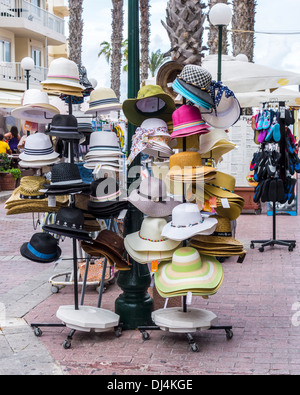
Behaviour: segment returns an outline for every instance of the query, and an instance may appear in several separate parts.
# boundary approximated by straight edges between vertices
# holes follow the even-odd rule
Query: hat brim
[[[164,241],[160,242],[153,242],[146,240],[141,239],[139,236],[139,232],[135,232],[126,236],[127,241],[127,245],[131,246],[131,248],[138,252],[149,251],[160,251],[162,252],[176,249],[181,242],[182,241],[176,241],[168,239]]]
[[[193,290],[201,290],[206,291],[215,290],[220,284],[224,275],[223,267],[217,260],[212,258],[211,256],[201,255],[202,267],[196,270],[178,273],[172,269],[172,262],[160,264],[158,271],[155,275],[155,283],[158,290],[165,293]]]
[[[183,202],[175,201],[172,197],[168,197],[166,202],[154,202],[142,197],[135,189],[128,198],[128,201],[137,208],[144,214],[151,217],[157,218],[166,217],[172,214],[173,209]]]
[[[30,105],[17,108],[12,111],[11,114],[14,118],[24,120],[41,124],[46,124],[50,123],[50,119],[55,115],[60,113],[59,109],[54,106],[45,104],[37,104],[33,105]]]
[[[65,227],[54,224],[52,225],[47,225],[43,226],[43,230],[48,233],[55,234],[79,240],[87,241],[91,241],[92,239],[89,235],[89,233],[85,231],[77,230],[70,229]]]
[[[71,88],[75,88],[79,90],[84,91],[86,88],[78,83],[69,81],[64,81],[60,79],[54,79],[48,80],[48,79],[46,80],[41,82],[41,84],[43,87],[44,89],[45,84],[47,87],[47,85],[51,87],[52,85],[59,86],[57,85],[61,86],[67,90],[71,87]]]
[[[167,224],[164,228],[162,232],[162,236],[172,240],[181,241],[187,240],[198,234],[209,235],[213,234],[217,227],[218,223],[217,219],[213,218],[205,218],[203,222],[197,225],[192,227],[182,228],[173,227],[171,222]]]
[[[43,160],[31,162],[21,161],[19,162],[19,166],[23,168],[32,169],[37,169],[49,166],[60,163],[61,159],[59,157],[57,160],[47,161],[41,161]]]
[[[214,109],[212,113],[208,113],[206,109],[199,107],[201,112],[202,116],[206,123],[215,128],[220,129],[225,129],[229,128],[234,125],[239,121],[241,114],[241,108],[239,103],[237,99],[233,97],[226,98],[224,94],[218,107],[216,112]]]
[[[60,138],[64,140],[80,140],[85,137],[84,134],[82,134],[78,132],[74,132],[62,133],[58,131],[57,132],[55,131],[48,130],[44,133],[49,136],[56,137]]]
[[[62,253],[62,252],[59,246],[57,246],[56,256],[54,258],[47,260],[42,259],[37,257],[32,253],[28,250],[28,243],[25,243],[21,246],[20,251],[21,255],[25,258],[30,260],[34,262],[41,263],[51,263],[57,261],[60,257]]]
[[[211,110],[212,109],[212,105],[207,102],[209,94],[207,92],[201,91],[201,93],[206,93],[207,97],[205,101],[197,95],[195,95],[188,90],[183,87],[178,78],[174,81],[173,87],[174,91],[175,91],[180,95],[187,99],[189,101],[198,106],[202,106],[205,107],[206,112]]]
[[[168,122],[172,121],[172,115],[176,109],[176,105],[172,97],[166,93],[163,93],[155,95],[149,96],[145,98],[140,99],[136,98],[137,99],[128,99],[124,101],[122,108],[125,116],[129,122],[133,125],[137,126],[141,126],[144,121],[150,118],[158,118]],[[138,101],[153,97],[157,97],[165,102],[165,106],[161,110],[154,112],[150,112],[144,113],[139,110],[136,105]]]
[[[189,83],[178,77],[177,80],[178,82],[184,90],[198,97],[202,100],[208,104],[212,107],[214,106],[214,103],[211,94],[206,91],[201,89],[196,86]]]
[[[120,104],[117,104],[113,105],[104,105],[91,108],[88,109],[88,110],[84,113],[88,115],[92,115],[96,116],[98,114],[108,113],[114,111],[121,111],[122,109],[122,105]]]
[[[48,155],[38,156],[28,155],[24,153],[22,153],[19,155],[19,159],[22,161],[29,162],[46,161],[50,161],[59,159],[59,153],[53,152],[53,153]]]

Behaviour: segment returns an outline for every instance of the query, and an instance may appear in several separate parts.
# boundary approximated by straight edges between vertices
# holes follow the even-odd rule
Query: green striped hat
[[[215,289],[219,287],[224,277],[223,267],[215,258],[204,255],[200,255],[198,251],[191,247],[185,247],[175,251],[172,262],[164,263],[160,263],[158,272],[155,275],[155,282],[157,290],[167,294],[174,293],[178,293],[179,291],[196,292],[208,291],[206,294],[214,293]]]

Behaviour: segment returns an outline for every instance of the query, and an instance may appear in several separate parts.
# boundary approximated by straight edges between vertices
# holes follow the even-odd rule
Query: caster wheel
[[[122,331],[119,327],[117,330],[116,328],[115,334],[117,338],[121,337],[122,333]]]
[[[233,338],[233,334],[232,330],[227,330],[226,332],[226,336],[228,340],[231,340]]]
[[[200,350],[198,345],[196,344],[192,344],[191,347],[191,351],[195,353],[198,353]]]
[[[147,341],[151,338],[150,337],[149,333],[145,332],[143,332],[142,337],[144,341]]]
[[[52,286],[51,290],[52,294],[56,294],[59,293],[59,288],[55,286]]]
[[[250,246],[251,249],[255,249],[255,245],[252,243]]]
[[[43,333],[40,328],[34,328],[34,333],[36,337],[41,337]]]
[[[262,248],[259,248],[259,250],[262,254],[264,251],[264,247],[260,247]]]
[[[66,349],[66,350],[71,348],[71,342],[67,340],[66,340],[63,345],[64,349]]]

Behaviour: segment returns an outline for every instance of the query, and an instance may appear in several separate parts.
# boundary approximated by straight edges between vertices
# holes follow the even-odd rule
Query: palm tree
[[[112,0],[113,7],[112,12],[112,26],[111,49],[112,47],[111,56],[111,88],[115,93],[118,99],[120,100],[121,92],[120,94],[121,80],[121,73],[122,59],[123,55],[122,54],[123,32],[124,19],[123,4],[123,0]]]
[[[233,12],[232,29],[235,30],[254,31],[255,23],[255,19],[257,0],[233,0]],[[233,32],[232,38],[233,50],[233,55],[236,56],[240,54],[245,54],[248,58],[250,62],[253,62],[254,56],[254,45],[255,47],[254,33],[249,33]]]
[[[156,73],[164,63],[168,60],[161,51],[162,50],[157,50],[156,52],[152,52],[150,57],[149,60],[149,68],[152,77],[155,77]]]
[[[196,64],[201,65],[203,56],[204,56],[202,52],[207,49],[207,48],[202,45],[204,29],[204,25],[206,17],[203,11],[206,6],[201,0],[168,0],[166,23],[162,22],[168,33],[171,44],[171,49],[168,54],[171,53],[172,59],[184,64]]]
[[[149,0],[140,0],[140,17],[141,15],[140,24],[140,30],[141,52],[141,80],[144,81],[148,79],[149,56],[150,31],[150,9]]]
[[[82,65],[82,48],[83,26],[83,21],[82,17],[83,11],[83,0],[69,0],[69,14],[70,12],[69,21],[69,59],[73,61],[78,65]]]
[[[211,24],[210,24],[209,28],[208,41],[209,53],[212,54],[218,54],[219,39],[218,28]],[[228,37],[227,32],[224,27],[223,32],[223,40],[222,53],[225,55],[229,54],[228,53]],[[210,10],[215,4],[220,3],[224,3],[228,6],[228,0],[210,0],[209,4]]]
[[[101,50],[100,51],[98,54],[98,58],[99,57],[102,55],[104,55],[108,63],[110,62],[112,49],[111,48],[111,44],[107,41],[103,41],[100,45]]]

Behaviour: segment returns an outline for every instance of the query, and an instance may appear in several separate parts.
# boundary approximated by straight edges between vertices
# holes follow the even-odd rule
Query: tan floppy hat
[[[236,144],[233,143],[229,140],[228,135],[224,130],[218,129],[213,129],[207,134],[200,135],[199,142],[199,152],[203,158],[207,157],[212,158],[217,162],[221,159],[222,156],[236,148]]]
[[[175,99],[176,99],[178,95],[172,88],[173,83],[180,74],[182,71],[184,67],[184,65],[176,61],[169,61],[162,65],[158,72],[157,77],[156,84],[162,87],[163,91],[171,96]]]

